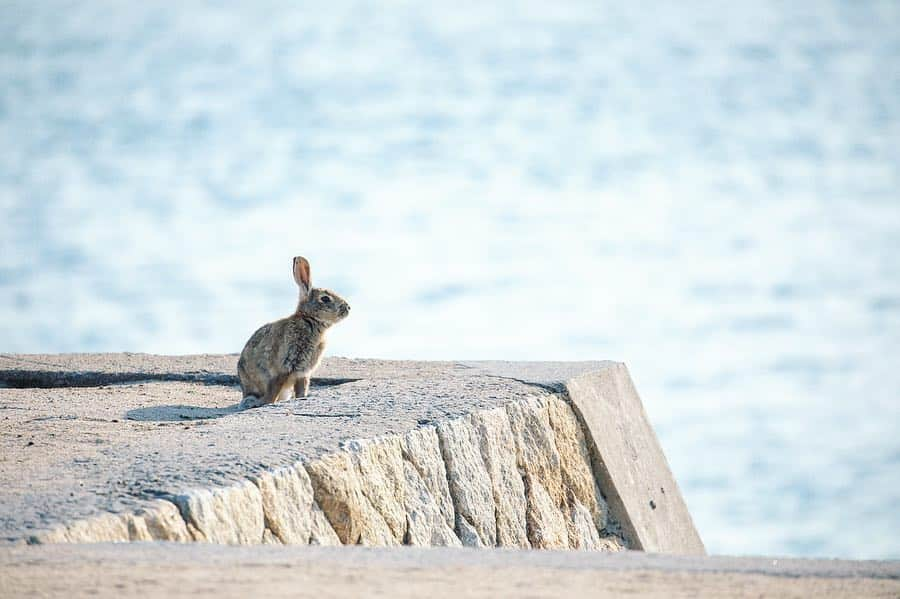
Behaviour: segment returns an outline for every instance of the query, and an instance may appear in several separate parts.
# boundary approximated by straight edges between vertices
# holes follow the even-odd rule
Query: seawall
[[[0,535],[10,543],[109,542],[148,540],[245,544],[501,547],[617,551],[624,549],[700,555],[705,551],[625,366],[614,362],[424,362],[327,359],[317,373],[310,398],[239,412],[234,355],[166,356],[134,354],[0,355],[0,438],[6,458],[0,465]]]

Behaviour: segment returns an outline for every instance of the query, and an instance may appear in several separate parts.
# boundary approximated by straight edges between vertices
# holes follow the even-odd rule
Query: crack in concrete
[[[565,392],[565,385],[561,383],[543,383],[521,379],[514,377],[489,374],[481,374],[481,377],[512,381],[525,385],[541,389],[551,393],[556,394]],[[472,368],[468,366],[463,366],[467,368]]]
[[[317,418],[358,418],[362,416],[360,413],[341,413],[323,414],[319,413],[299,412],[291,412],[291,415],[304,417]]]

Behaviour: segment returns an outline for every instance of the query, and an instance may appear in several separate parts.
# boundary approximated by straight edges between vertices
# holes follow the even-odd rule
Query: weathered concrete
[[[612,553],[443,548],[284,547],[274,546],[247,547],[197,544],[137,543],[133,544],[60,545],[0,547],[0,597],[67,597],[178,596],[228,598],[252,595],[270,597],[470,597],[589,597],[598,596],[661,597],[897,597],[900,592],[900,563],[786,559],[677,556],[631,552]]]
[[[236,356],[166,356],[128,355],[0,356],[0,441],[4,452],[0,465],[0,532],[7,540],[58,541],[193,540],[232,544],[290,544],[453,545],[620,550],[624,540],[633,547],[676,552],[703,552],[689,516],[623,366],[613,363],[451,363],[329,359],[322,365],[311,398],[238,413],[233,373]],[[657,513],[644,514],[633,501],[646,501],[646,490],[662,487],[673,500]],[[609,417],[623,418],[625,435],[605,429]],[[631,454],[633,447],[647,452],[638,459],[617,460],[616,453]],[[627,412],[592,406],[591,402],[605,402]],[[637,475],[648,480],[625,481]]]

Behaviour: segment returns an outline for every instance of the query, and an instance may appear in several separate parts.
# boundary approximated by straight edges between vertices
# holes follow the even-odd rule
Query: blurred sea
[[[365,357],[548,359],[615,359],[627,362],[708,548],[715,553],[900,558],[900,2],[498,2],[360,3],[336,2],[0,2],[0,352],[141,351],[167,353],[236,352],[259,323],[290,313],[296,301],[289,260],[299,252],[311,258],[314,281],[348,296],[354,313],[331,334],[331,354]]]

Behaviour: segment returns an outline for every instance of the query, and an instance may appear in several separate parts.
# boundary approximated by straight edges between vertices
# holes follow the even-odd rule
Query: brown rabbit
[[[239,359],[237,370],[243,394],[242,408],[258,407],[295,396],[306,397],[309,391],[310,377],[321,359],[325,345],[325,332],[334,324],[347,316],[350,308],[347,302],[337,294],[329,290],[311,287],[310,266],[305,258],[298,256],[293,259],[293,270],[294,278],[300,289],[298,307],[293,315],[262,326],[248,340]]]

